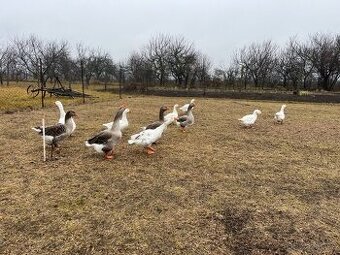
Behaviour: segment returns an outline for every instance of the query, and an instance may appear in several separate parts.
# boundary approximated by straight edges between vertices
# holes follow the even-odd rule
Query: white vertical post
[[[43,140],[43,160],[45,163],[46,159],[46,151],[45,136],[45,121],[43,117],[42,122],[42,128],[43,136],[42,134]]]

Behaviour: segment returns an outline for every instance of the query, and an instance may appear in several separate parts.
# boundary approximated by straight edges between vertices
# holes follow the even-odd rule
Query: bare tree
[[[71,88],[71,84],[76,81],[79,80],[80,75],[79,74],[78,66],[77,65],[77,61],[71,57],[71,56],[68,52],[67,54],[63,54],[60,58],[58,62],[58,65],[55,71],[55,76],[59,77],[59,78],[68,82],[69,86],[70,90]]]
[[[168,59],[169,67],[172,75],[175,80],[175,83],[181,86],[182,85],[188,86],[190,74],[195,70],[195,64],[197,60],[197,53],[194,48],[192,43],[188,43],[182,36],[177,38],[170,38],[170,49]]]
[[[292,52],[291,54],[296,64],[296,68],[299,68],[302,76],[302,84],[304,89],[310,89],[310,83],[309,85],[307,84],[308,80],[311,76],[314,70],[314,65],[311,59],[312,54],[312,50],[311,46],[307,43],[298,43],[295,39],[291,39],[288,46],[288,50]]]
[[[171,41],[171,37],[167,35],[163,35],[161,34],[157,36],[153,38],[152,38],[146,47],[144,52],[144,56],[147,60],[152,66],[156,77],[160,85],[164,85],[168,78],[169,74],[169,67],[168,63],[170,48]]]
[[[88,66],[89,70],[96,81],[101,81],[103,77],[105,74],[105,69],[106,71],[112,67],[113,69],[113,62],[109,54],[99,49],[91,51],[89,58],[89,61]]]
[[[137,52],[133,52],[130,56],[127,63],[128,72],[130,76],[130,80],[134,81],[132,82],[140,83],[144,84],[146,88],[147,88],[154,78],[154,72],[152,66],[152,65],[145,57],[145,55]]]
[[[56,67],[58,61],[60,57],[64,54],[67,47],[67,43],[65,42],[57,43],[59,42],[49,42],[45,43],[34,36],[30,36],[28,39],[24,39],[20,40],[18,39],[14,41],[17,53],[17,55],[21,65],[35,78],[41,77],[39,79],[44,87],[48,78],[50,78],[51,74]]]
[[[288,88],[289,82],[291,82],[294,89],[294,90],[298,90],[302,75],[301,72],[300,63],[294,50],[292,47],[288,47],[281,51],[280,53],[277,57],[276,64],[276,69],[275,67],[276,73],[280,76],[283,86],[283,87]]]
[[[226,79],[227,81],[226,70],[225,72],[224,68],[220,67],[221,68],[215,68],[213,71],[212,81],[214,86],[217,87],[222,87],[224,84],[225,88],[227,86]]]
[[[243,48],[238,55],[238,62],[251,76],[253,80],[255,86],[258,87],[260,83],[263,89],[264,84],[266,83],[266,79],[268,75],[272,72],[275,66],[275,57],[277,46],[270,41],[267,41],[260,44],[252,44],[248,47]]]
[[[225,74],[225,84],[230,86],[231,85],[234,91],[237,81],[237,78],[240,72],[240,71],[236,64],[232,64],[226,69]],[[246,90],[246,87],[245,88]]]
[[[3,85],[3,77],[5,66],[5,61],[7,53],[7,48],[3,47],[0,46],[0,84]]]
[[[196,54],[195,64],[194,73],[194,78],[191,83],[193,85],[196,81],[197,80],[199,86],[201,86],[206,87],[210,78],[210,72],[212,65],[212,64],[208,56],[203,54],[197,53]]]
[[[323,89],[329,91],[333,89],[340,76],[339,67],[340,63],[339,36],[332,36],[328,35],[316,34],[311,39],[311,61],[319,77],[319,86]]]
[[[76,48],[77,52],[77,59],[76,61],[80,76],[82,83],[83,87],[84,86],[85,82],[88,87],[91,78],[92,78],[93,73],[91,69],[91,54],[92,54],[88,48],[81,44],[77,44]]]
[[[14,73],[16,68],[17,58],[16,52],[13,46],[12,45],[8,45],[10,46],[7,46],[6,53],[5,61],[4,61],[6,72],[6,80],[7,86],[9,85],[10,77],[11,70],[13,74]]]
[[[188,89],[188,88],[196,83],[205,83],[207,75],[211,67],[211,63],[209,59],[194,48],[193,44],[185,40],[184,37],[173,37],[161,34],[151,39],[147,45],[140,53],[134,52],[130,55],[127,66],[129,70],[130,78],[136,82],[148,83],[152,80],[155,80],[160,86],[164,86],[167,83],[174,83]]]

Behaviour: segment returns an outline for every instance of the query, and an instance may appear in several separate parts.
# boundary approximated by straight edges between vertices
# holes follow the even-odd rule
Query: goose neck
[[[73,123],[74,121],[72,117],[68,117],[70,118],[65,118],[65,126],[67,130],[72,130],[73,126]]]
[[[164,121],[164,111],[162,108],[159,113],[159,119],[160,121]]]

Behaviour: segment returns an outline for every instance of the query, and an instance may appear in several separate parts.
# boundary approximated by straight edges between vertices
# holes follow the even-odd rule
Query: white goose
[[[276,122],[277,123],[283,124],[283,122],[285,118],[285,113],[284,111],[286,107],[285,103],[283,106],[282,104],[280,111],[276,113],[275,114],[274,119]]]
[[[64,108],[61,102],[60,101],[56,101],[55,103],[57,106],[59,110],[59,118],[58,123],[63,124],[65,124],[65,118],[66,112],[65,114]],[[72,127],[71,128],[70,135],[75,131],[76,127],[76,125],[74,120],[71,116],[70,122]]]
[[[122,119],[119,122],[120,130],[122,131],[128,127],[129,123],[127,117],[127,113],[131,112],[130,111],[127,107],[126,109],[123,113],[122,115]],[[113,122],[111,122],[103,124],[107,129],[111,129],[112,128]]]
[[[178,119],[178,114],[177,107],[180,105],[176,104],[175,104],[173,108],[173,111],[164,116],[164,120],[165,122],[169,120],[172,120],[172,122],[176,122],[177,117]]]
[[[151,145],[161,138],[162,135],[168,124],[169,125],[172,121],[172,119],[169,119],[169,120],[162,123],[161,125],[154,129],[147,129],[140,132],[136,134],[131,136],[130,140],[128,140],[128,144],[135,144],[143,146],[146,150],[147,155],[154,154],[155,150]]]
[[[189,105],[194,103],[195,101],[195,99],[192,99],[189,104],[186,104],[179,108],[182,112],[187,112],[188,110]]]
[[[240,120],[246,128],[247,127],[252,127],[256,121],[259,114],[260,116],[261,112],[261,111],[257,109],[251,114],[247,115],[246,115],[243,117],[237,120]]]

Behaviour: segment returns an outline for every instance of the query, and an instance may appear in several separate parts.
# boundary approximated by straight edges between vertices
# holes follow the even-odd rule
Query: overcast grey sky
[[[297,35],[299,39],[303,40],[311,34],[319,32],[336,34],[340,32],[340,0],[190,0],[0,0],[1,13],[0,18],[0,41],[3,42],[15,37],[28,35],[33,33],[44,39],[65,39],[73,45],[79,42],[91,47],[99,47],[109,52],[116,61],[125,59],[131,51],[141,48],[151,37],[160,33],[183,36],[188,40],[194,42],[196,47],[211,57],[215,66],[225,64],[235,50],[251,43],[271,39],[280,45],[284,45],[290,37]]]

